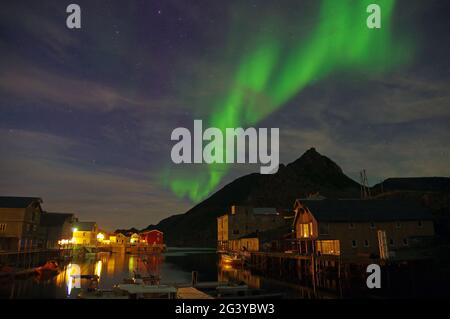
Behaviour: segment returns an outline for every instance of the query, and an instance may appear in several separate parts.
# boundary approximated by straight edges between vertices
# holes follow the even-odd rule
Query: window
[[[349,229],[355,229],[355,224],[353,223],[349,223]]]
[[[328,235],[329,233],[329,224],[327,223],[320,223],[319,226],[319,234],[322,235]]]
[[[305,238],[309,238],[313,236],[313,227],[312,223],[308,223],[310,224],[301,224],[301,237]]]
[[[423,225],[422,221],[418,221],[418,227],[421,228],[423,227]]]
[[[399,222],[396,223],[396,227],[397,229],[401,228],[401,223]]]
[[[340,247],[339,240],[319,240],[316,245],[317,249],[317,251],[324,255],[340,255]]]
[[[0,231],[2,232],[6,231],[6,228],[7,224],[5,223],[1,224],[0,225]]]
[[[408,238],[404,238],[403,240],[403,244],[404,246],[408,246],[409,245]]]
[[[352,240],[352,248],[356,248],[357,246],[357,240]]]
[[[370,225],[370,229],[375,229],[376,227],[374,222],[371,222]]]
[[[233,234],[235,235],[239,234],[239,230],[235,229],[234,231],[233,229]]]
[[[370,245],[369,240],[365,239],[367,240],[364,240],[364,247],[370,247]]]
[[[391,237],[391,239],[389,239],[389,245],[392,246],[394,245],[394,241]]]

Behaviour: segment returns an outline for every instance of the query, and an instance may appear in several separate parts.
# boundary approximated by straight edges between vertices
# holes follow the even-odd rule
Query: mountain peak
[[[287,166],[296,171],[302,171],[312,173],[317,173],[320,175],[333,173],[336,174],[343,174],[342,170],[337,164],[327,157],[321,154],[313,147],[308,150],[296,160]]]

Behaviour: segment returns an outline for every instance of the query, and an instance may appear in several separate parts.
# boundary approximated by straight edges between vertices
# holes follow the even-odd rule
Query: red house
[[[154,229],[156,230],[151,230],[140,233],[140,237],[142,241],[143,240],[149,245],[164,245],[163,231],[162,233],[161,231]]]

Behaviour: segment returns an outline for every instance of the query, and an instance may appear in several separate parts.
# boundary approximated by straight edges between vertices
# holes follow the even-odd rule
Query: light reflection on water
[[[270,292],[283,292],[286,297],[304,297],[305,293],[300,286],[290,287],[285,284],[252,274],[250,270],[233,268],[229,265],[218,265],[218,257],[214,251],[196,250],[172,250],[161,255],[153,255],[139,256],[124,254],[99,253],[95,258],[75,260],[65,266],[57,276],[45,279],[31,278],[24,280],[16,280],[6,284],[0,282],[0,298],[67,298],[74,287],[88,287],[89,280],[70,277],[75,274],[88,275],[96,275],[100,277],[98,285],[99,289],[110,289],[114,285],[120,283],[127,278],[131,278],[135,271],[145,276],[152,275],[161,278],[161,284],[182,283],[191,283],[192,271],[197,271],[199,281],[242,282],[252,288],[260,288]]]
[[[131,278],[135,271],[145,276],[153,275],[161,278],[161,283],[189,283],[191,279],[191,273],[194,269],[199,272],[199,279],[203,281],[217,281],[217,256],[214,251],[172,251],[161,255],[153,255],[139,256],[124,254],[99,253],[95,258],[75,260],[64,266],[62,271],[56,276],[52,278],[39,278],[35,277],[9,282],[0,282],[0,298],[66,298],[79,282],[83,288],[89,284],[88,280],[70,277],[75,274],[99,276],[99,289],[109,289],[114,285],[120,283],[127,278]]]

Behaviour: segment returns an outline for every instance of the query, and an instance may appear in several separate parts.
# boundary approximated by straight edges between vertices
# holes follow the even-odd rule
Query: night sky
[[[172,129],[182,126],[191,127],[194,119],[205,119],[212,114],[220,114],[216,101],[226,95],[244,55],[252,52],[253,43],[264,43],[269,38],[282,39],[282,51],[289,52],[305,42],[317,23],[320,1],[239,0],[217,1],[142,0],[118,1],[45,0],[35,1],[1,0],[0,16],[0,195],[37,196],[44,198],[44,210],[76,213],[80,219],[97,221],[101,227],[109,229],[146,226],[174,214],[183,213],[196,203],[193,199],[173,191],[168,179],[186,174],[192,177],[205,168],[197,165],[175,168],[170,159]],[[349,176],[357,179],[359,170],[366,168],[370,184],[374,184],[388,177],[411,176],[450,176],[450,82],[449,1],[397,0],[392,17],[392,34],[413,42],[407,59],[381,72],[372,72],[367,68],[354,73],[349,67],[312,77],[302,89],[258,120],[255,127],[280,127],[280,163],[292,162],[311,146],[337,162]],[[212,192],[240,175],[259,171],[259,165],[232,165]],[[79,4],[82,11],[82,30],[71,30],[66,27],[66,6],[71,3]],[[273,81],[266,92],[278,85]],[[271,72],[277,73],[279,62]]]

